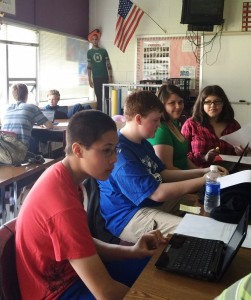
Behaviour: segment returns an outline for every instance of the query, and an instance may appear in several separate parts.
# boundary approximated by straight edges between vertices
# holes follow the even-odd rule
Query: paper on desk
[[[251,145],[251,122],[249,122],[249,123],[245,125],[238,130],[230,134],[222,136],[223,137],[219,138],[225,141],[234,146],[238,146],[240,145],[244,148],[249,141],[249,145]]]
[[[208,217],[195,215],[186,213],[182,220],[174,232],[177,233],[197,237],[217,240],[221,240],[225,243],[228,243],[237,225],[228,223],[220,222]],[[251,248],[251,227],[249,224],[248,229],[247,236],[242,245],[242,247]]]
[[[213,219],[208,217],[195,215],[186,213],[182,220],[174,232],[177,233],[192,236],[203,238],[218,240],[221,240],[227,243],[232,235],[237,225],[235,224],[231,224],[217,221]]]
[[[242,245],[242,247],[251,248],[251,225],[248,225],[248,228],[247,235]]]
[[[226,155],[220,154],[221,159],[225,161],[236,162],[238,161],[240,157],[235,155]],[[244,155],[241,160],[241,164],[251,164],[251,156],[244,157]]]
[[[58,127],[67,127],[69,123],[67,122],[60,122],[55,125]]]
[[[242,183],[250,182],[251,184],[251,170],[243,170],[245,171],[236,172],[236,173],[224,176],[218,178],[218,180],[220,183],[220,188],[222,189],[231,186],[236,185]]]

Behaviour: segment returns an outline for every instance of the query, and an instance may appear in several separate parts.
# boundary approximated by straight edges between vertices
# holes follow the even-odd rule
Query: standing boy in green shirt
[[[102,84],[107,83],[112,83],[112,71],[110,62],[108,54],[105,48],[99,48],[99,42],[101,34],[99,30],[95,28],[95,30],[88,34],[88,41],[92,44],[92,48],[88,50],[87,54],[88,68],[88,78],[90,87],[94,88],[97,100],[97,109],[102,111]]]

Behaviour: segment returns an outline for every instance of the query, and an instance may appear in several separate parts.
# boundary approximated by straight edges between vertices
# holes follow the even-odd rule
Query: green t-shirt
[[[102,48],[90,48],[87,53],[87,57],[88,65],[90,65],[92,70],[92,74],[93,78],[108,78],[107,63],[109,63],[109,57],[107,52],[106,49]]]
[[[188,147],[188,143],[186,140],[182,142],[178,139],[174,133],[170,130],[166,123],[162,123],[156,132],[155,137],[153,138],[148,139],[148,140],[153,146],[162,144],[164,145],[168,145],[172,147],[173,147],[173,165],[178,168],[183,170],[188,169],[187,159]],[[179,130],[178,122],[174,120],[174,124]]]

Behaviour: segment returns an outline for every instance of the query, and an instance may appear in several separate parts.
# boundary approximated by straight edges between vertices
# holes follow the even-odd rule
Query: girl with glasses
[[[185,121],[182,127],[181,131],[188,142],[190,147],[190,150],[188,154],[189,159],[195,164],[200,167],[206,167],[213,163],[215,159],[219,154],[232,155],[240,155],[243,149],[237,145],[235,147],[220,139],[224,135],[229,134],[240,129],[240,125],[234,118],[234,111],[223,89],[219,85],[206,86],[200,93],[194,105],[192,117]]]

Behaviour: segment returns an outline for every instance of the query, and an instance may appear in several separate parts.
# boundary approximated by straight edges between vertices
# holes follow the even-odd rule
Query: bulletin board
[[[192,42],[185,36],[164,36],[159,37],[139,36],[137,39],[137,68],[136,79],[138,83],[141,80],[166,80],[169,78],[190,78],[190,89],[191,95],[197,95],[199,90],[200,68],[200,48],[194,46]],[[197,36],[196,44],[200,44],[201,37]]]

